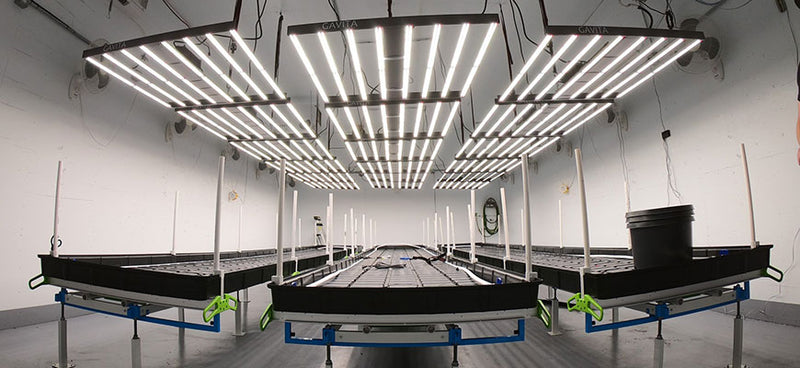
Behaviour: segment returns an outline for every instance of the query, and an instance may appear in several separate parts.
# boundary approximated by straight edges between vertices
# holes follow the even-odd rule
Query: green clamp
[[[769,265],[769,266],[761,271],[761,276],[763,277],[767,277],[777,282],[782,282],[784,275],[783,271],[782,271],[776,267]],[[772,270],[778,273],[778,276],[772,275],[767,271]]]
[[[542,321],[547,329],[550,329],[552,324],[552,318],[551,313],[541,300],[538,300],[537,309],[537,318]]]
[[[203,318],[205,322],[209,322],[217,315],[223,312],[228,310],[232,310],[237,311],[239,303],[237,299],[232,296],[228,294],[225,294],[224,297],[220,296],[216,296],[212,301],[203,311]]]
[[[48,283],[48,279],[45,277],[40,273],[29,280],[28,285],[31,290],[33,290],[43,285]],[[33,284],[35,280],[39,279],[40,278],[41,278],[41,282],[34,284]]]
[[[579,293],[572,296],[567,302],[567,308],[570,312],[574,311],[583,312],[587,313],[593,316],[597,321],[602,321],[603,317],[603,308],[589,295],[583,295],[583,296]]]
[[[272,303],[270,303],[267,307],[263,313],[260,318],[259,326],[262,331],[266,329],[267,326],[273,319],[274,308]]]

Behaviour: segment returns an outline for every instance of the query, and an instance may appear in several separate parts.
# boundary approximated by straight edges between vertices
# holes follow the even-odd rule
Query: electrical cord
[[[662,142],[665,153],[665,164],[667,173],[668,195],[668,206],[671,202],[670,193],[674,195],[679,202],[679,203],[683,203],[683,199],[681,194],[677,188],[677,180],[674,174],[674,171],[672,167],[672,162],[670,153],[669,144],[666,139],[662,139]],[[659,92],[658,91],[655,78],[653,78],[652,81],[659,108],[659,114],[662,132],[667,130],[663,116],[663,108]]]
[[[519,13],[523,31],[524,36],[529,42],[538,47],[538,43],[534,41],[529,37],[527,33],[524,15],[519,5],[516,0],[510,0],[512,7],[512,13],[515,7]],[[553,54],[552,50],[546,50],[546,52],[552,56]],[[560,61],[564,63],[568,63],[563,59],[559,58],[559,62]]]

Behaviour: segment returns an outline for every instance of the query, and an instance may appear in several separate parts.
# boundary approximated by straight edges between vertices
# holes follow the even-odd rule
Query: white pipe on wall
[[[243,211],[243,206],[239,206],[238,228],[237,245],[237,252],[241,253],[241,239],[242,231]]]
[[[326,230],[326,248],[328,255],[328,265],[333,265],[333,243],[331,238],[332,236],[331,228],[330,224],[332,223],[332,215],[331,204],[326,209],[326,226],[325,224]],[[330,199],[330,203],[332,203],[332,193]]]
[[[455,235],[455,230],[454,213],[450,211],[450,220],[451,242],[450,254],[452,255],[453,251],[455,247],[456,240]]]
[[[297,241],[297,219],[298,193],[297,189],[293,191],[292,210],[292,219],[291,248],[291,259],[294,260],[296,259],[296,252],[295,248]]]
[[[510,250],[509,238],[507,209],[505,188],[500,188],[501,199],[502,213],[502,222],[504,238],[505,246],[505,259],[511,259]]]
[[[526,153],[521,156],[521,163],[523,194],[523,248],[525,252],[525,279],[528,281],[532,280],[532,270],[531,251],[532,243],[531,239],[530,218],[529,176],[528,157]]]
[[[343,231],[343,246],[345,250],[346,254],[348,254],[348,244],[349,244],[347,240],[348,238],[348,217],[347,213],[344,214]]]
[[[54,214],[53,237],[53,241],[51,247],[51,253],[50,251],[52,257],[58,257],[59,228],[59,215],[60,209],[61,187],[61,179],[63,171],[63,166],[62,161],[58,161],[57,175],[55,195],[54,206]]]
[[[559,240],[560,248],[564,249],[564,242],[563,221],[563,210],[562,201],[563,200],[559,199],[558,204],[559,227]]]
[[[740,147],[745,180],[745,186],[748,204],[748,210],[750,230],[751,240],[751,249],[757,248],[758,244],[756,238],[754,216],[753,202],[752,195],[748,161],[747,159],[745,145],[742,143]]]
[[[590,244],[588,222],[588,215],[586,199],[585,185],[583,171],[581,149],[575,149],[575,155],[580,198],[581,203],[580,203],[582,223],[582,228],[584,252],[584,267],[590,269],[591,265],[590,252]]]
[[[179,199],[180,191],[176,191],[174,199],[173,219],[172,234],[172,241],[171,252],[170,252],[173,256],[176,255],[177,235],[178,210],[179,203]]]
[[[446,206],[446,219],[445,221],[447,226],[446,227],[446,242],[445,246],[447,249],[447,256],[452,256],[452,250],[450,247],[451,240],[451,236],[450,211],[449,206]]]
[[[476,252],[475,237],[475,231],[474,214],[473,209],[471,204],[467,205],[468,214],[467,219],[469,223],[470,243],[470,262],[474,264],[477,260],[475,252]]]
[[[433,227],[434,225],[433,234],[433,242],[432,247],[435,248],[438,246],[438,233],[437,229],[438,217],[438,212],[434,212],[434,218]]]
[[[625,205],[626,214],[631,211],[630,197],[629,186],[627,181],[624,182]],[[627,246],[628,250],[632,250],[632,242],[630,232],[628,229],[627,234]]]
[[[353,208],[351,206],[350,211],[350,228],[349,239],[351,243],[351,255],[355,255],[356,247],[355,249],[356,242],[356,238],[355,227],[356,221]]]
[[[220,246],[221,238],[222,204],[224,177],[225,156],[220,156],[219,160],[217,188],[216,205],[215,220],[214,243],[214,255],[213,262],[214,272],[217,273],[221,272],[220,265]]]
[[[283,282],[283,220],[285,208],[286,175],[286,163],[285,159],[281,159],[280,163],[279,182],[278,214],[277,219],[278,219],[277,240],[277,252],[276,275],[275,283],[280,284]]]

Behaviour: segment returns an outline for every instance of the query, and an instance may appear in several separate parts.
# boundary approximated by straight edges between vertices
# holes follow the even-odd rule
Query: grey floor
[[[145,367],[323,367],[324,348],[283,344],[283,324],[272,324],[263,332],[257,331],[257,321],[267,302],[266,287],[257,287],[250,290],[251,300],[248,316],[249,333],[243,337],[232,337],[233,315],[228,312],[224,315],[221,333],[187,331],[184,348],[178,344],[177,329],[144,323],[139,324]],[[610,332],[587,334],[583,331],[583,316],[561,311],[564,332],[561,336],[549,336],[537,320],[527,321],[526,342],[459,348],[461,367],[652,367],[653,339],[656,325],[639,326],[621,330],[616,337]],[[664,322],[664,333],[666,344],[665,367],[723,367],[730,362],[733,318],[720,313],[709,311]],[[80,368],[130,366],[130,338],[132,334],[132,321],[120,318],[94,314],[69,319],[69,358]],[[745,319],[744,361],[751,367],[800,367],[800,328]],[[0,368],[48,367],[56,359],[57,327],[55,322],[0,331]],[[451,348],[378,349],[374,348],[333,348],[334,367],[450,367]],[[507,334],[515,327],[512,321],[463,325],[465,336],[483,334]],[[303,325],[294,330],[300,335],[318,335],[320,326]],[[167,317],[175,317],[175,310],[160,312]],[[187,318],[198,320],[199,314],[187,314]],[[635,316],[632,312],[623,311],[622,317]]]

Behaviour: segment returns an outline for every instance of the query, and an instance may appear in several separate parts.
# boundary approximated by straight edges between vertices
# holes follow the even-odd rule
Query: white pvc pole
[[[298,222],[297,226],[298,232],[298,236],[296,246],[299,247],[302,245],[302,218],[298,218],[297,220]],[[294,258],[294,253],[293,256]]]
[[[450,254],[452,255],[453,251],[455,247],[456,239],[455,234],[455,230],[454,213],[450,211],[450,220],[449,218],[450,224],[450,229],[452,237],[451,238],[451,243]]]
[[[298,191],[294,189],[293,193],[292,212],[292,219],[291,248],[291,258],[292,260],[296,259],[296,252],[295,248],[297,241],[297,215],[298,195]]]
[[[345,252],[346,256],[348,253],[348,243],[347,239],[348,233],[348,217],[347,213],[344,214],[343,235],[343,245]]]
[[[239,206],[238,227],[237,248],[237,252],[241,253],[241,239],[242,231],[243,211],[243,206]]]
[[[446,242],[445,246],[447,249],[447,256],[452,256],[452,250],[450,247],[451,240],[451,236],[450,211],[449,206],[446,206],[446,221],[445,219],[446,225]]]
[[[564,242],[563,221],[563,210],[562,201],[563,200],[559,199],[558,204],[559,227],[559,240],[560,248],[564,249]]]
[[[377,220],[373,221],[373,233],[376,237],[377,235]],[[374,238],[372,239],[373,247],[377,246],[377,243],[376,243]]]
[[[509,237],[508,224],[508,220],[505,188],[500,188],[501,199],[502,213],[502,222],[504,238],[505,246],[505,259],[511,259],[510,250]]]
[[[216,203],[215,221],[214,244],[214,253],[213,264],[215,273],[219,273],[221,271],[220,264],[220,253],[221,231],[222,201],[223,193],[224,173],[225,157],[220,155],[219,161],[217,190]]]
[[[333,248],[331,236],[332,236],[331,230],[332,216],[332,212],[330,204],[326,209],[326,240],[327,244],[326,245],[326,249],[328,256],[328,265],[333,265]],[[331,197],[332,199],[332,194]]]
[[[475,232],[474,215],[472,207],[469,203],[467,206],[468,214],[467,219],[469,223],[470,243],[470,263],[474,263],[477,261],[475,253],[476,249],[475,244]]]
[[[51,253],[50,251],[52,257],[58,257],[59,228],[59,213],[60,209],[61,187],[61,180],[63,169],[62,161],[58,161],[57,175],[55,195],[54,206],[54,214],[53,237],[53,243],[51,246]]]
[[[362,213],[362,224],[361,228],[362,240],[362,245],[364,250],[366,250],[367,246],[367,236],[366,219],[366,215]]]
[[[426,218],[425,227],[425,237],[424,246],[429,248],[430,246],[430,236],[431,238],[430,231],[430,218],[428,217]]]
[[[521,157],[521,163],[523,194],[523,244],[525,252],[525,279],[530,282],[532,278],[531,249],[532,243],[531,239],[530,218],[529,178],[528,155],[524,153]]]
[[[172,238],[171,255],[176,255],[176,246],[177,228],[178,216],[179,196],[180,192],[176,190],[174,200],[173,219],[172,234]]]
[[[626,180],[624,183],[625,205],[626,214],[631,211],[630,198],[629,186]],[[627,246],[628,250],[632,249],[632,242],[630,232],[631,231],[627,231]]]
[[[356,240],[355,225],[356,221],[353,208],[351,206],[350,211],[350,229],[349,238],[351,245],[351,255],[355,255],[355,248]]]
[[[440,217],[438,217],[438,227],[439,241],[442,242],[444,241],[444,231],[442,225],[442,218]],[[436,248],[438,251],[438,244],[437,242]]]
[[[283,219],[285,208],[286,174],[286,163],[285,159],[281,159],[280,164],[279,185],[278,213],[277,248],[276,279],[272,280],[278,284],[282,284],[283,280]]]
[[[369,222],[369,240],[370,248],[374,248],[374,226],[373,219],[370,219]]]
[[[433,224],[434,228],[433,235],[433,242],[432,247],[435,248],[438,246],[438,233],[437,229],[438,217],[438,212],[434,212],[434,220]]]
[[[745,187],[747,196],[748,204],[748,211],[750,228],[751,240],[751,249],[755,249],[758,245],[756,238],[754,216],[753,201],[752,196],[751,185],[748,162],[747,159],[745,145],[741,144],[740,146],[745,179]]]
[[[583,171],[581,149],[575,149],[575,155],[580,198],[581,204],[582,230],[583,235],[584,257],[585,260],[584,265],[588,270],[591,266],[590,253],[590,246],[588,222],[588,218],[585,187]]]

